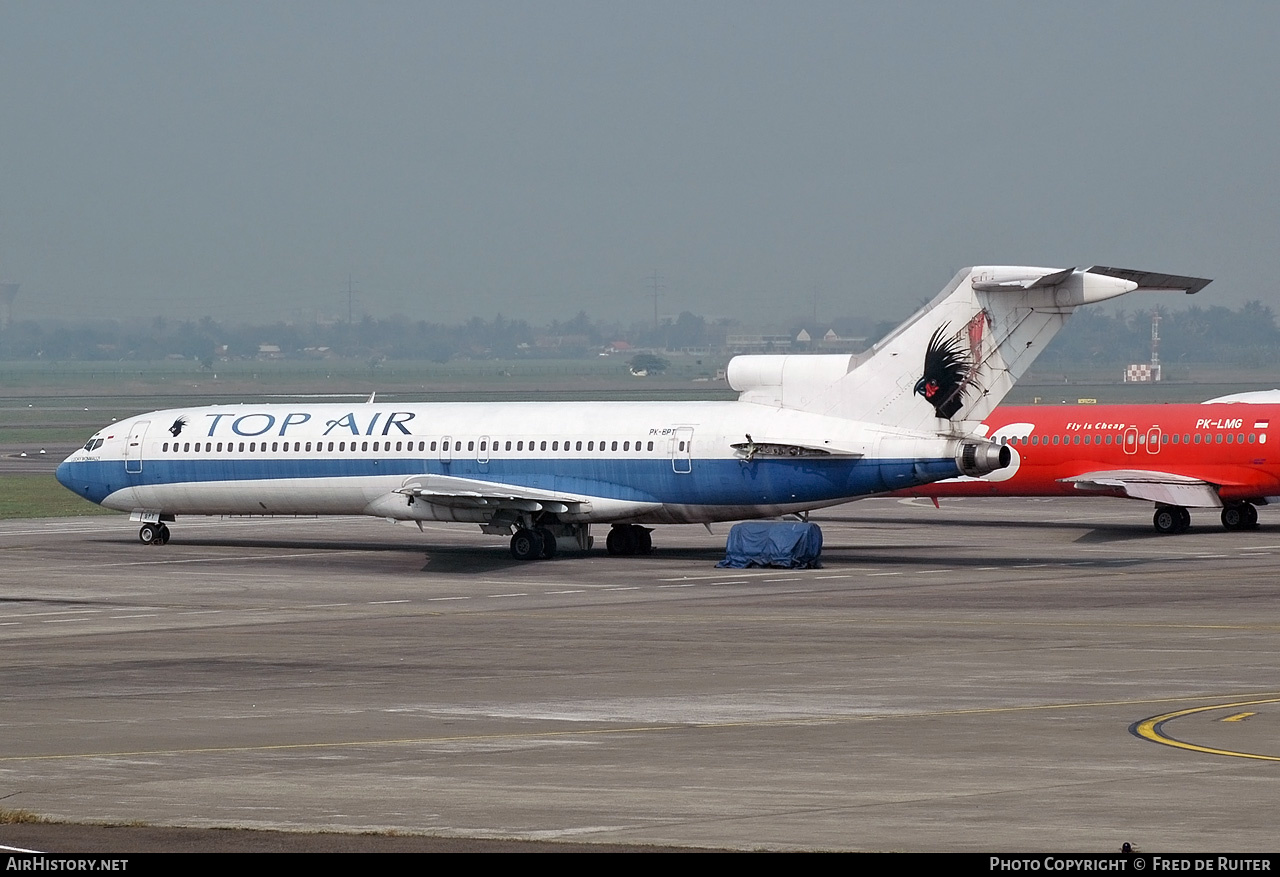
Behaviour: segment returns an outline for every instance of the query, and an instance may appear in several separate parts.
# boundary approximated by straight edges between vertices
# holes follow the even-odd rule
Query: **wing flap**
[[[1140,470],[1112,470],[1087,473],[1062,479],[1059,482],[1073,484],[1077,489],[1088,491],[1119,491],[1129,498],[1185,507],[1222,507],[1222,502],[1216,485],[1193,477],[1164,472]]]
[[[476,509],[483,508],[533,512],[542,511],[559,513],[588,511],[591,503],[590,497],[477,479],[438,475],[411,476],[394,492],[448,508]]]

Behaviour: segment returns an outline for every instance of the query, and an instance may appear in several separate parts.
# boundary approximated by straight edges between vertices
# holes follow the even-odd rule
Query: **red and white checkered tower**
[[[1153,309],[1151,333],[1151,367],[1152,379],[1155,381],[1161,381],[1161,369],[1159,357],[1159,324],[1161,319],[1160,314],[1158,309]]]

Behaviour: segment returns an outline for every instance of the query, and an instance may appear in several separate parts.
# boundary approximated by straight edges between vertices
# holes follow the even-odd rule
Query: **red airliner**
[[[1280,390],[1223,397],[1200,404],[1013,406],[997,408],[985,422],[988,437],[1012,448],[1012,465],[980,478],[961,478],[943,481],[900,493],[934,498],[972,496],[1078,496],[1084,494],[1132,498],[1156,503],[1153,524],[1161,534],[1186,531],[1192,519],[1188,508],[1221,508],[1221,524],[1229,530],[1257,528],[1257,506],[1280,500],[1280,437],[1270,438],[1273,424],[1280,434]]]

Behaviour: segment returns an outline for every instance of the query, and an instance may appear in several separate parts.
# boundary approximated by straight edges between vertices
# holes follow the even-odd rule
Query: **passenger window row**
[[[459,452],[463,450],[464,441],[400,441],[342,441],[314,442],[310,441],[191,442],[163,442],[162,453],[202,453],[365,452]],[[542,451],[584,451],[584,442],[568,440],[508,440],[504,442],[487,440],[466,440],[466,450],[486,452],[508,451],[525,452]],[[654,451],[654,441],[608,440],[585,442],[585,451],[590,452],[616,451],[637,452]],[[683,452],[692,445],[680,440],[678,449]]]
[[[1122,445],[1124,441],[1123,435],[1103,434],[1073,434],[1069,435],[1033,435],[1017,437],[1000,437],[1000,443],[1016,446],[1057,445],[1113,445]],[[1160,433],[1160,445],[1175,444],[1250,444],[1266,442],[1266,434],[1259,435],[1252,433],[1216,433],[1174,434]],[[1147,441],[1147,433],[1139,432],[1133,441],[1139,445],[1145,445]]]

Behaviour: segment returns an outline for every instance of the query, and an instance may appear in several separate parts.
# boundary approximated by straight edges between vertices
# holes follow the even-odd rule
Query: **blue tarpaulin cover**
[[[778,568],[821,568],[822,533],[818,525],[804,522],[775,522],[757,521],[736,524],[731,528],[727,541],[725,559],[716,565],[721,568],[773,567]]]

